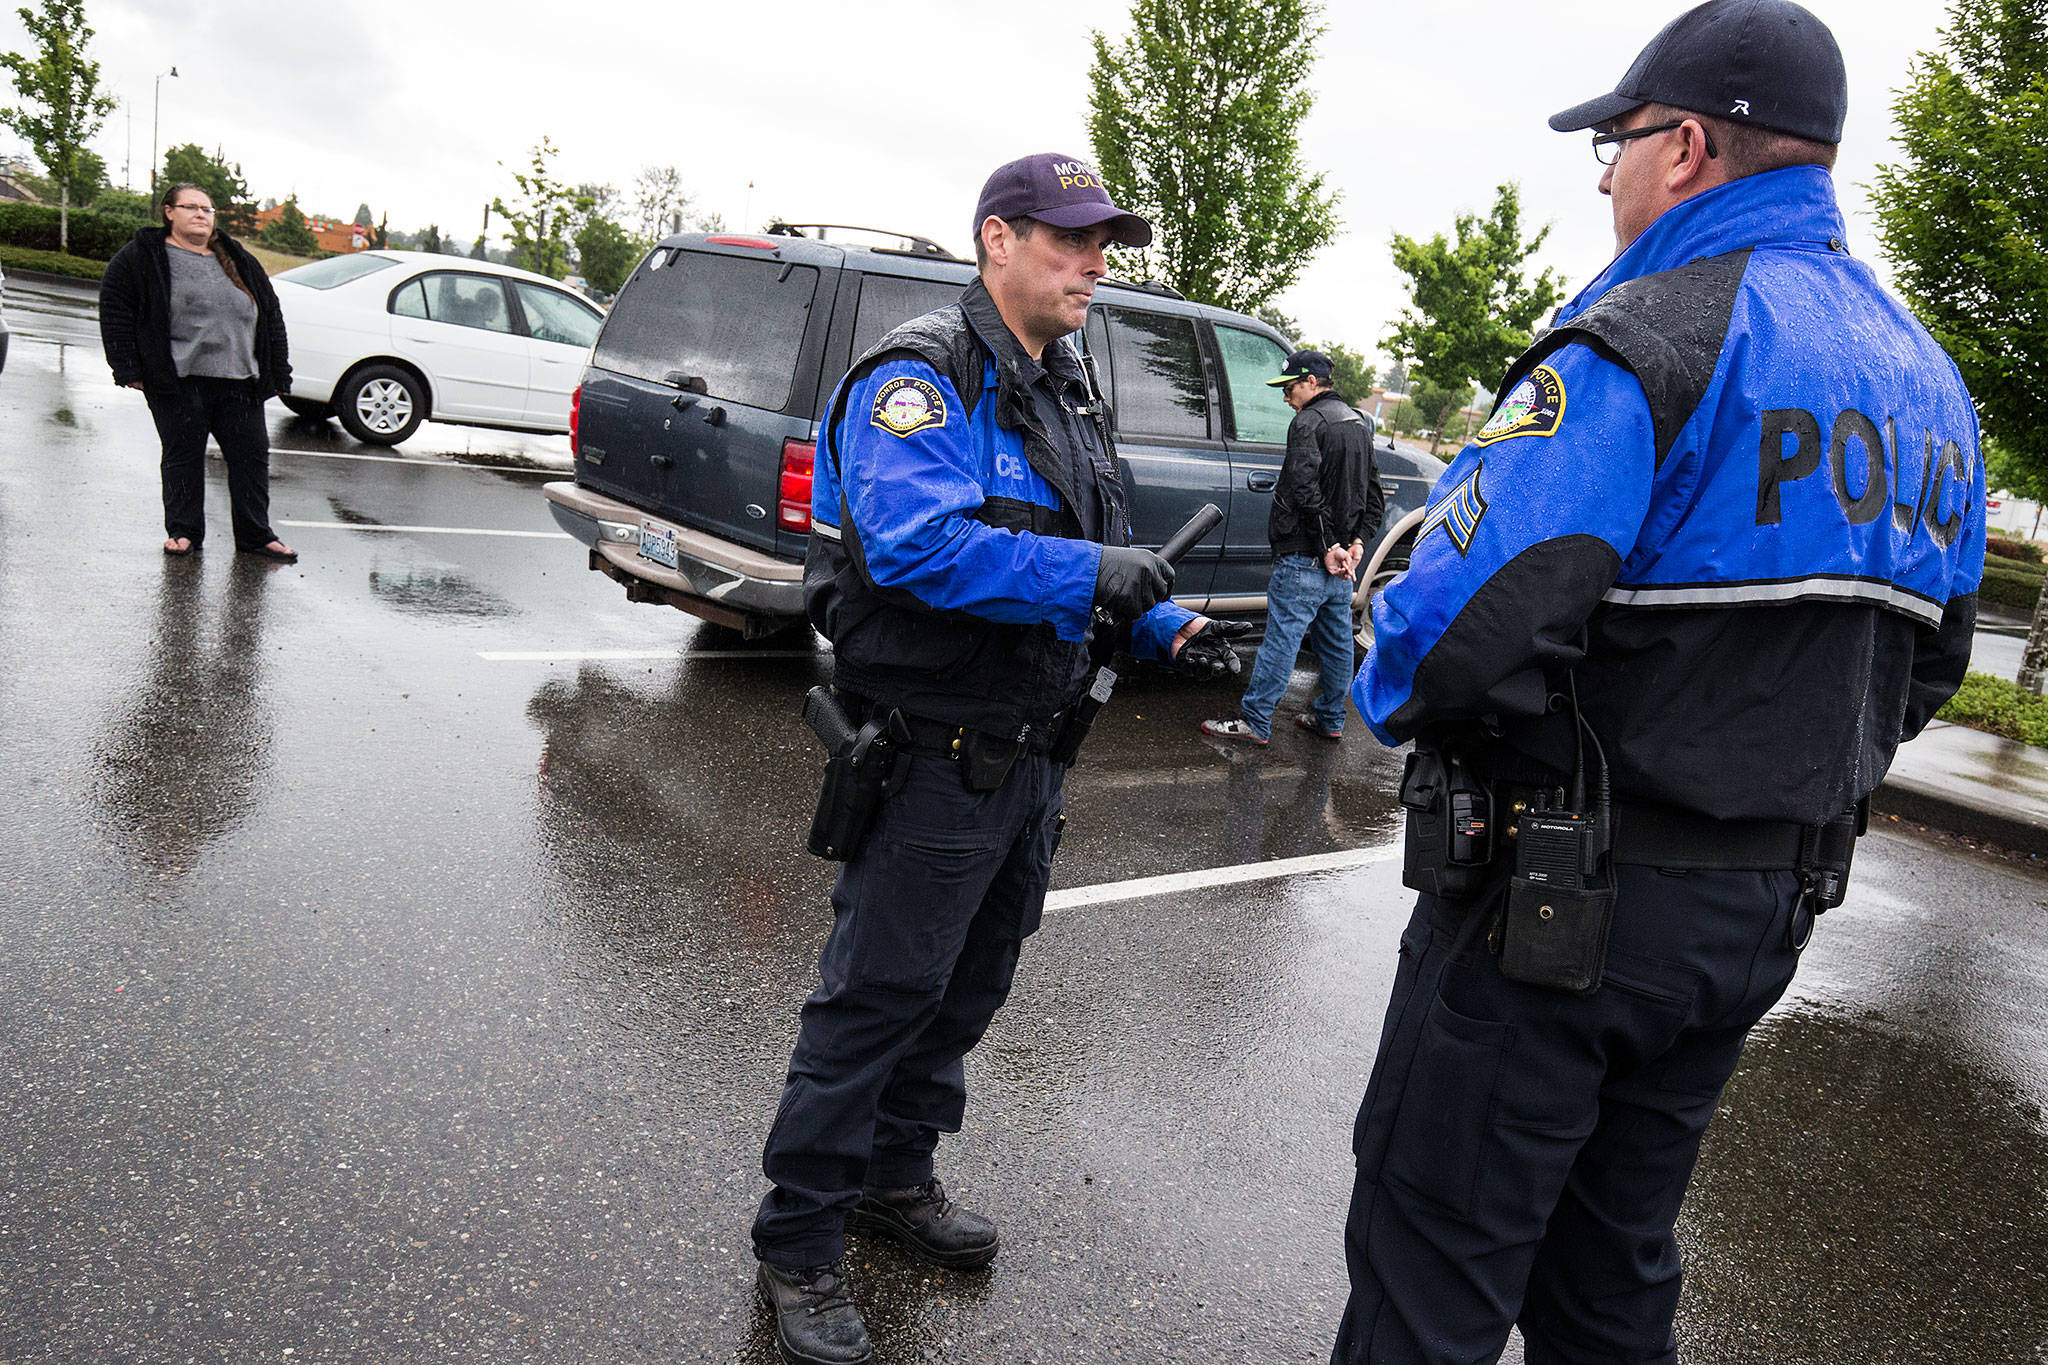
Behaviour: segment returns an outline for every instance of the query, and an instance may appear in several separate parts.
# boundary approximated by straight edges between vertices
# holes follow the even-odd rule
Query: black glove
[[[1168,597],[1174,576],[1173,566],[1150,550],[1106,545],[1102,549],[1093,602],[1119,621],[1134,621]]]
[[[1183,676],[1210,679],[1242,673],[1243,664],[1232,645],[1233,641],[1248,636],[1253,630],[1252,623],[1211,619],[1183,644],[1173,661],[1174,670]]]

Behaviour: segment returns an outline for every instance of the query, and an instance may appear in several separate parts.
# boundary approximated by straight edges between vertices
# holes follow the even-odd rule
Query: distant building
[[[368,249],[370,227],[310,214],[305,214],[306,225],[316,238],[321,251],[343,254]],[[255,217],[258,232],[278,221],[282,213],[282,204],[260,210]]]

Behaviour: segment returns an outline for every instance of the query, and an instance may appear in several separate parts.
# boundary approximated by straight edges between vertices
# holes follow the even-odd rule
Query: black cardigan
[[[105,354],[117,384],[141,383],[146,391],[173,390],[179,385],[169,337],[170,281],[167,248],[168,228],[144,227],[113,257],[103,274],[99,303],[99,320]],[[258,385],[264,397],[290,392],[291,373],[285,327],[276,295],[260,263],[238,243],[222,234],[226,249],[258,307],[253,349],[258,368]]]

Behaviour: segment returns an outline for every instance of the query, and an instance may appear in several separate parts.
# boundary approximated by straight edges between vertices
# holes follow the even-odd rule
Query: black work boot
[[[941,1182],[935,1178],[915,1187],[897,1188],[864,1187],[858,1205],[847,1215],[848,1228],[894,1239],[920,1259],[940,1267],[957,1270],[974,1270],[986,1265],[996,1256],[1000,1244],[994,1222],[958,1207],[946,1196]]]
[[[872,1347],[862,1321],[847,1292],[843,1261],[792,1271],[761,1262],[757,1276],[757,1295],[775,1313],[778,1344],[783,1360],[793,1365],[858,1365],[871,1359]]]

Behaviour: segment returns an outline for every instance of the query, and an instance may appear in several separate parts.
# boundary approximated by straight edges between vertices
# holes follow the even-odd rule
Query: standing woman
[[[158,202],[164,226],[141,228],[110,262],[103,277],[99,314],[105,353],[117,383],[143,391],[160,435],[167,555],[186,555],[197,549],[204,537],[204,457],[209,433],[217,440],[225,457],[237,551],[294,563],[298,554],[277,538],[268,524],[268,434],[262,406],[270,396],[289,392],[290,370],[284,324],[274,291],[255,257],[215,225],[215,208],[205,191],[192,184],[174,184]]]

